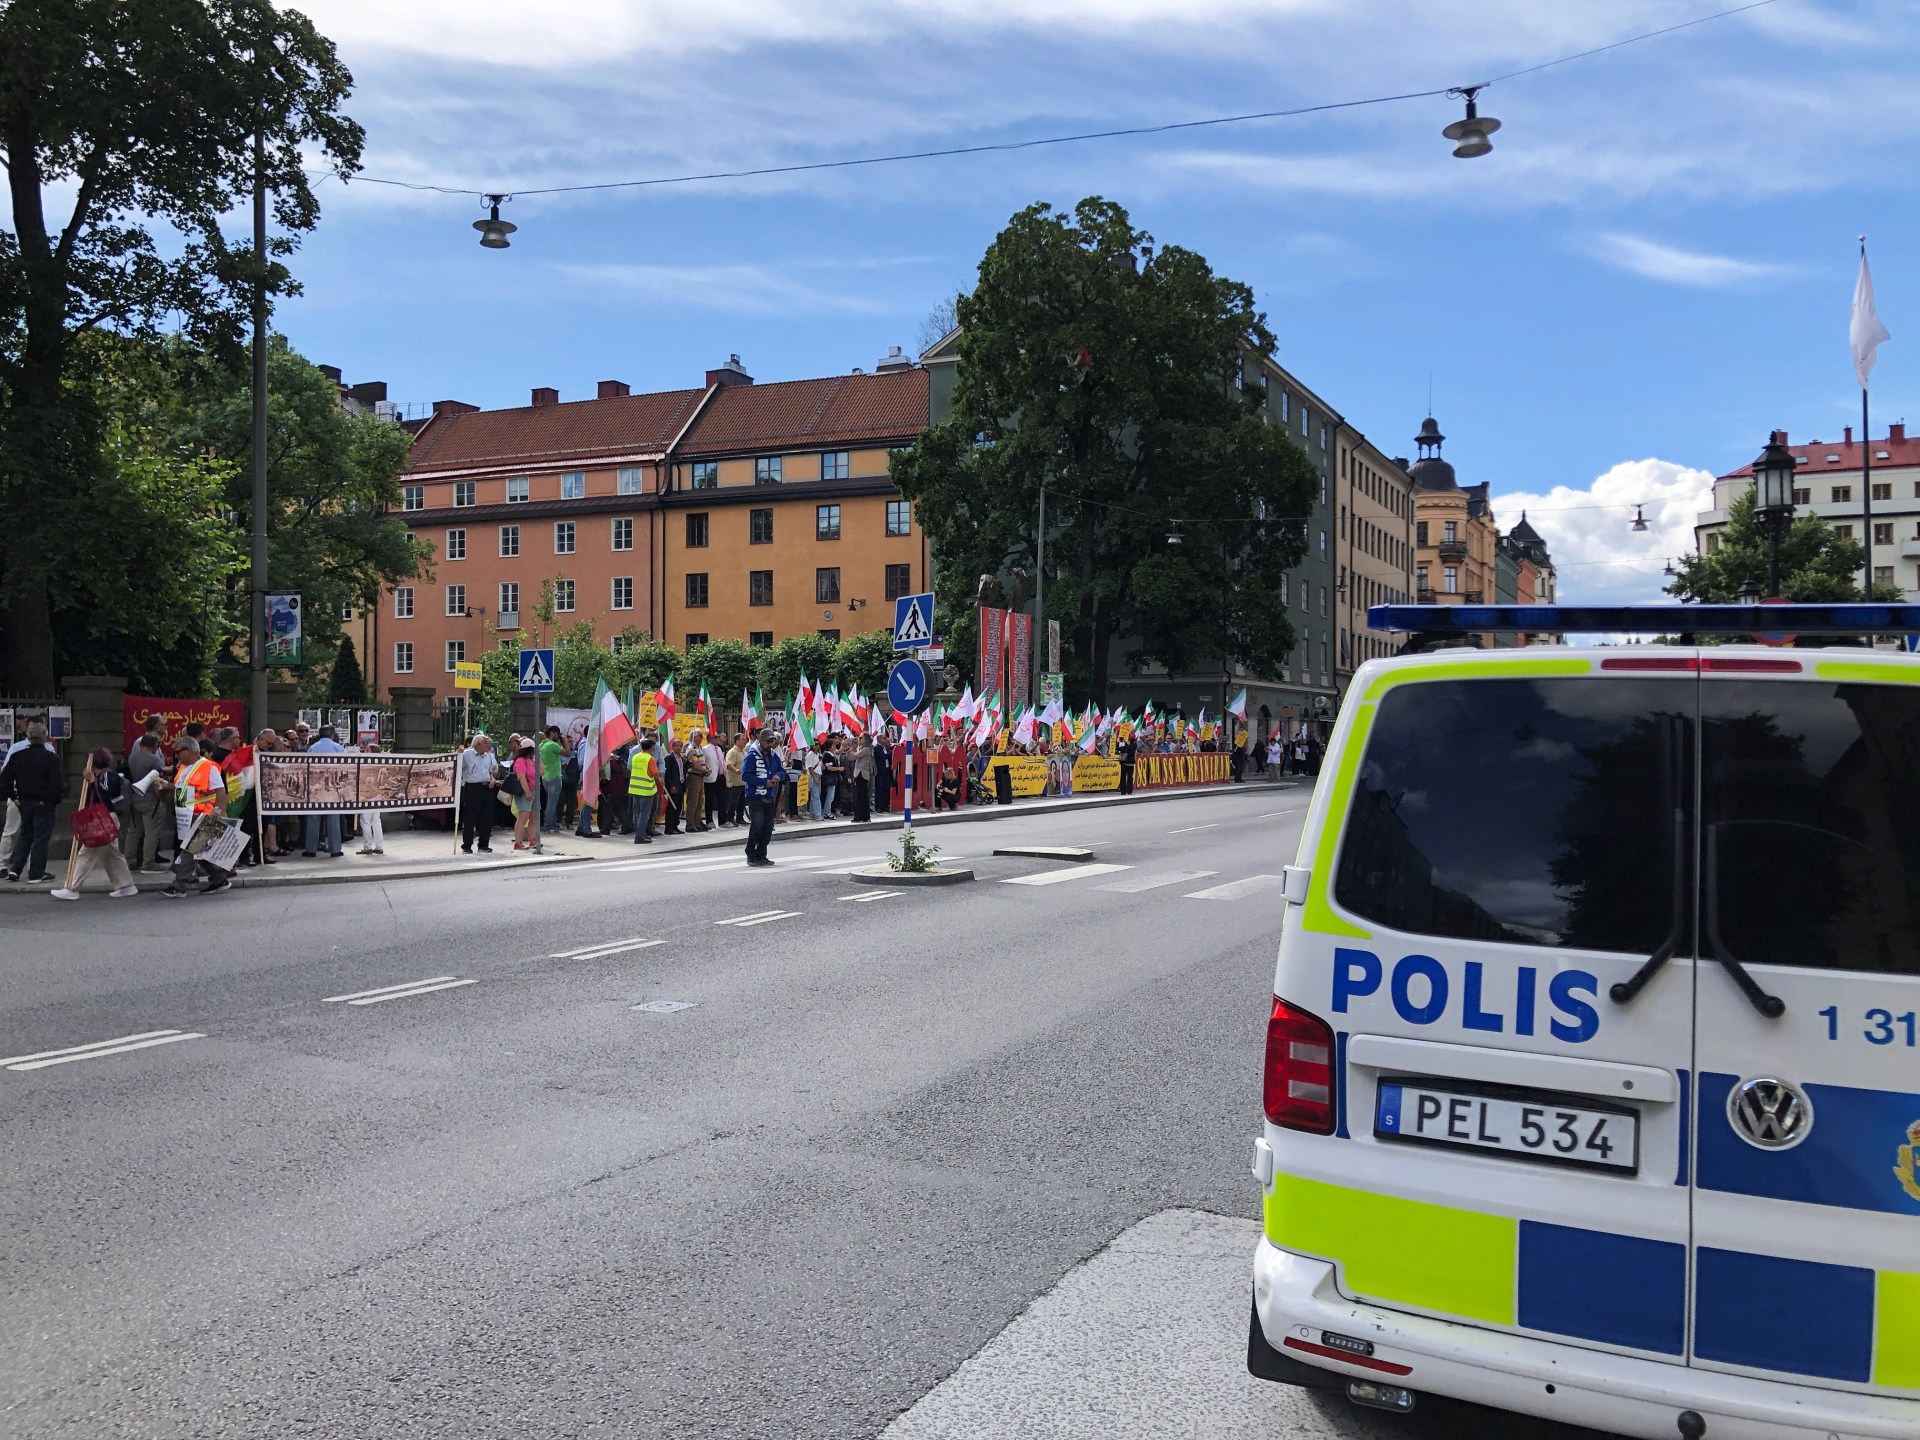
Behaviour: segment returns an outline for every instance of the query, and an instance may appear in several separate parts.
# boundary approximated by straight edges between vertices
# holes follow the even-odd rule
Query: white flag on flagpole
[[[1867,388],[1869,375],[1875,365],[1877,346],[1891,337],[1877,315],[1872,281],[1863,242],[1850,320],[1850,342],[1855,373],[1862,390]]]

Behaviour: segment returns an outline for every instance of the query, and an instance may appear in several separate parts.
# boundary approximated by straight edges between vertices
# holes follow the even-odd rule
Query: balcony
[[[1900,543],[1900,553],[1903,558],[1920,558],[1920,536],[1910,536],[1902,539]]]
[[[1436,592],[1430,588],[1419,588],[1417,592],[1417,604],[1431,604],[1436,603]]]
[[[1477,590],[1464,592],[1463,602],[1469,605],[1479,605],[1484,603],[1484,592]]]
[[[497,617],[497,630],[516,630],[520,628],[520,613],[516,611],[499,611]]]
[[[1458,563],[1466,561],[1468,549],[1465,540],[1441,540],[1437,546],[1440,558],[1443,563]]]

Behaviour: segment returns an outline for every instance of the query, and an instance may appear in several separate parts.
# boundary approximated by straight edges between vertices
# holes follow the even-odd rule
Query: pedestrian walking
[[[654,750],[654,736],[642,736],[638,747],[629,756],[630,776],[628,786],[636,844],[652,843],[652,821],[658,798],[659,779]]]
[[[708,829],[706,790],[711,769],[707,756],[706,736],[701,730],[695,730],[690,733],[681,759],[685,772],[685,785],[683,809],[686,830],[691,834]]]
[[[172,866],[173,880],[162,893],[169,898],[179,898],[193,892],[193,883],[205,870],[206,882],[198,893],[211,894],[230,889],[230,873],[210,862],[201,862],[189,851],[188,844],[199,821],[225,809],[227,791],[225,778],[212,761],[204,756],[197,740],[183,736],[175,744],[175,763],[172,779],[176,842]]]
[[[11,813],[17,813],[17,825],[11,852],[0,875],[9,883],[25,877],[29,884],[51,881],[46,865],[56,812],[65,795],[64,769],[48,738],[47,725],[37,721],[28,725],[24,742],[14,744],[0,772],[0,796],[4,797]]]
[[[548,832],[557,832],[559,825],[559,810],[564,778],[565,748],[561,742],[561,731],[557,725],[549,725],[537,746],[539,820],[539,829]]]
[[[100,806],[113,822],[115,833],[131,807],[131,790],[126,778],[114,768],[112,753],[102,746],[89,754],[82,778],[80,809],[76,811],[75,835],[64,884],[50,893],[55,900],[78,901],[80,886],[95,869],[104,866],[111,886],[110,895],[114,898],[131,898],[139,893],[128,865],[117,845],[118,834],[101,830],[102,838],[88,844],[83,836],[83,818],[92,807]]]
[[[477,733],[468,748],[462,750],[457,764],[461,787],[459,802],[462,853],[472,853],[476,842],[481,853],[489,853],[494,816],[494,796],[499,783],[500,767],[489,737]]]
[[[122,818],[121,850],[132,873],[158,868],[164,830],[173,824],[164,774],[165,767],[158,730],[151,727],[136,740],[126,759],[125,774],[128,781],[129,805]]]
[[[745,847],[747,864],[756,868],[774,865],[766,853],[773,829],[775,801],[787,782],[787,770],[780,757],[780,737],[778,733],[765,731],[756,722],[750,727],[750,737],[744,757],[742,772],[749,826]]]
[[[536,743],[530,737],[521,741],[519,750],[511,762],[512,804],[515,820],[513,849],[541,850],[542,792],[541,764]]]

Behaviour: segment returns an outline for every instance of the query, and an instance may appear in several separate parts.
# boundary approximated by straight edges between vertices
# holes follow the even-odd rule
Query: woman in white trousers
[[[82,846],[76,841],[72,846],[65,883],[50,893],[55,900],[78,901],[80,886],[95,869],[104,866],[112,888],[110,892],[113,898],[131,898],[139,893],[132,874],[116,843],[90,847]],[[81,807],[96,803],[106,804],[119,817],[128,808],[127,782],[113,767],[113,756],[102,746],[90,753],[83,775]]]

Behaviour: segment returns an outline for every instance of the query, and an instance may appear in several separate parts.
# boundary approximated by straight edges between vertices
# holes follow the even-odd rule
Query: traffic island
[[[975,877],[971,869],[958,868],[934,869],[922,871],[897,871],[885,866],[877,866],[848,872],[848,878],[858,884],[904,887],[952,885],[974,881]]]
[[[1094,852],[1087,847],[1024,846],[997,847],[991,852],[998,857],[1019,857],[1074,862],[1085,862],[1092,859]]]

